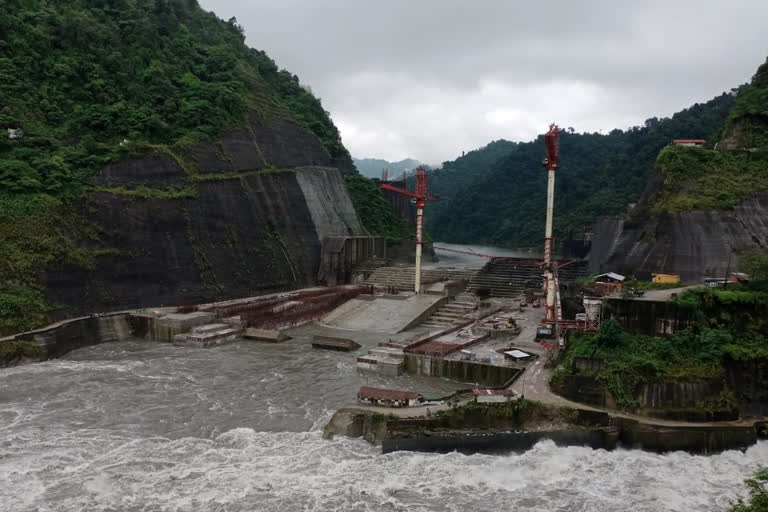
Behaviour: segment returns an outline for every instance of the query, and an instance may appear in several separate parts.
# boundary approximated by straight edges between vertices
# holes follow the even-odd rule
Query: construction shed
[[[513,399],[515,395],[514,392],[508,389],[473,389],[474,401],[478,403],[501,403],[509,401]]]
[[[595,277],[595,291],[599,293],[608,294],[622,290],[623,283],[625,279],[625,276],[612,272],[601,274]]]
[[[357,394],[358,401],[363,404],[370,405],[396,408],[414,406],[420,402],[422,395],[416,392],[392,390],[362,386]]]

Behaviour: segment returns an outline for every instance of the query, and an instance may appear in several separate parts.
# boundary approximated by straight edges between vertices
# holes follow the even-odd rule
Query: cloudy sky
[[[344,143],[355,157],[374,157],[395,160],[411,157],[433,165],[497,139],[530,140],[551,122],[589,132],[634,126],[653,116],[667,116],[694,103],[703,101],[748,80],[768,53],[768,0],[563,1],[465,0],[200,0],[201,5],[225,19],[235,16],[246,31],[247,44],[266,51],[278,64],[295,74],[319,96],[342,133]]]

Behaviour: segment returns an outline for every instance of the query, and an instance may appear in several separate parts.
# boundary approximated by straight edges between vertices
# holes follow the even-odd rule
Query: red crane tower
[[[547,298],[545,323],[554,324],[556,320],[555,303],[555,274],[556,270],[553,258],[553,220],[555,172],[558,166],[559,132],[558,126],[553,123],[545,135],[547,154],[544,164],[548,170],[548,186],[546,220],[544,247],[544,263],[546,280],[544,284]]]
[[[415,281],[414,290],[416,294],[420,294],[421,270],[421,263],[423,240],[424,207],[427,200],[436,200],[438,197],[429,196],[428,191],[428,178],[426,168],[419,166],[416,171],[416,191],[413,192],[407,189],[407,185],[404,177],[404,188],[399,188],[386,183],[379,186],[383,190],[387,190],[410,197],[416,204],[417,208],[416,231],[416,248]]]

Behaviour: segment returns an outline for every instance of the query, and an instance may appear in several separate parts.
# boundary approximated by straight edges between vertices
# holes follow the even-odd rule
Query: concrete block
[[[277,343],[290,339],[290,337],[277,330],[272,330],[252,328],[248,328],[245,332],[244,337],[248,339]]]
[[[362,346],[351,339],[313,335],[312,348],[319,348],[331,350],[346,351],[351,351],[356,350]]]
[[[215,316],[213,313],[205,312],[193,312],[187,314],[173,313],[166,315],[158,320],[159,325],[165,327],[178,328],[186,330],[192,329],[194,327],[208,324],[215,320]]]

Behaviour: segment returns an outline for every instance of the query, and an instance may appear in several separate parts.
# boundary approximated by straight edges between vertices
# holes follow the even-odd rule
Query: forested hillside
[[[555,238],[561,240],[569,228],[579,228],[593,223],[597,217],[625,212],[629,204],[638,200],[652,172],[658,152],[674,138],[703,138],[716,141],[735,99],[730,95],[724,94],[704,104],[697,104],[668,118],[650,118],[642,126],[623,131],[616,129],[607,134],[581,134],[566,130],[561,136],[560,151],[561,163],[557,173],[555,215]],[[444,170],[432,173],[435,177],[430,183],[433,192],[441,195],[440,204],[427,205],[427,226],[435,240],[462,243],[479,243],[511,247],[538,246],[543,238],[546,196],[546,173],[541,163],[546,152],[542,135],[537,140],[513,146],[509,143],[497,147],[490,145],[474,157],[484,157],[486,169],[481,164],[457,170],[460,159],[453,164],[444,164]],[[492,164],[490,149],[509,152]]]
[[[265,226],[250,224],[250,235],[275,246],[280,254],[282,218],[261,218],[267,205],[251,205],[251,209],[233,213],[220,207],[263,192],[252,189],[258,178],[240,173],[265,173],[262,182],[279,187],[286,177],[266,175],[301,165],[333,165],[354,174],[354,167],[335,126],[317,98],[301,85],[297,76],[281,70],[265,53],[245,46],[243,30],[234,18],[226,22],[201,9],[195,0],[74,0],[65,2],[5,0],[0,18],[0,283],[0,332],[39,325],[62,298],[49,296],[53,285],[72,291],[77,284],[87,287],[79,296],[68,296],[62,308],[79,303],[99,307],[117,307],[128,289],[109,290],[107,266],[119,259],[126,276],[145,257],[159,269],[165,268],[172,244],[196,271],[190,282],[164,284],[163,294],[206,289],[194,298],[225,296],[224,280],[216,280],[207,258],[217,258],[225,246],[199,240],[207,235],[206,226],[191,223],[197,214],[203,219],[230,214],[252,214]],[[130,210],[167,215],[169,224],[178,223],[164,233],[147,233],[149,239],[127,240]],[[278,274],[267,268],[243,271],[239,283],[251,287]],[[211,180],[243,180],[239,188],[228,182],[227,201]],[[265,257],[249,255],[242,264],[265,263]],[[150,256],[148,246],[163,239],[165,244]],[[207,203],[194,203],[203,193],[216,196]],[[295,194],[295,190],[278,189],[281,194]],[[169,240],[181,230],[182,240]]]
[[[659,272],[680,274],[683,279],[694,281],[706,276],[723,275],[732,267],[733,256],[755,249],[764,249],[768,244],[766,213],[768,209],[768,62],[760,67],[750,83],[738,88],[724,127],[713,148],[666,146],[659,154],[648,187],[631,213],[619,219],[603,219],[596,225],[592,246],[591,267],[593,271],[610,270],[647,273]]]
[[[471,151],[452,161],[443,162],[442,167],[429,173],[429,185],[430,193],[439,197],[441,201],[430,203],[429,214],[439,218],[446,214],[451,207],[451,199],[472,183],[480,179],[490,168],[494,164],[503,157],[507,156],[517,148],[517,143],[501,139],[492,142],[481,148]],[[428,216],[428,224],[431,218]]]
[[[735,100],[714,148],[674,146],[665,147],[659,154],[656,163],[655,186],[648,190],[638,210],[633,213],[633,217],[647,217],[655,223],[660,215],[669,215],[696,210],[718,210],[729,209],[754,196],[759,191],[768,189],[768,59],[757,71],[750,83],[739,87],[735,94]]]
[[[349,158],[337,130],[317,99],[301,86],[297,77],[279,69],[265,53],[246,47],[242,31],[235,19],[225,22],[199,8],[195,0],[77,0],[69,2],[33,2],[11,0],[4,3],[0,27],[0,128],[22,129],[24,136],[11,144],[6,136],[0,142],[0,186],[15,192],[79,193],[97,167],[128,153],[145,151],[147,145],[176,145],[180,152],[186,145],[244,124],[253,113],[266,117],[294,117],[318,137],[332,157]]]

